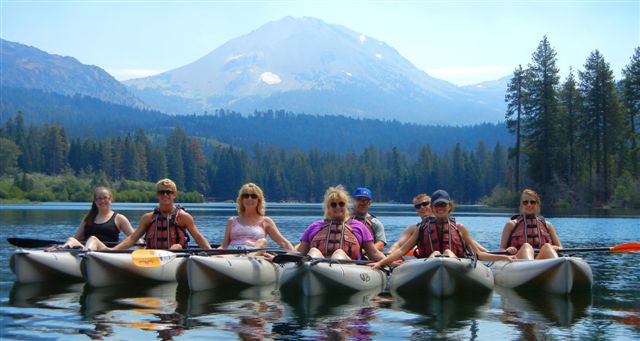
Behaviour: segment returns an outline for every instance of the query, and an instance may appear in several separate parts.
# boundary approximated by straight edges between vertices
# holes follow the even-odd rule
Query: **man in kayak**
[[[378,250],[382,252],[387,242],[383,223],[376,217],[368,212],[372,202],[372,192],[370,189],[363,187],[357,187],[353,194],[354,203],[352,210],[352,218],[362,222],[369,230],[374,237],[374,244]]]
[[[540,214],[541,201],[539,195],[534,191],[530,189],[524,189],[521,195],[520,214],[514,216],[505,224],[502,235],[500,245],[500,250],[505,251],[509,254],[515,254],[517,259],[537,259],[558,258],[557,250],[563,248],[553,224],[543,218]],[[538,255],[534,257],[534,248],[539,250]]]
[[[390,254],[394,251],[399,248],[409,239],[413,232],[417,230],[418,226],[423,222],[432,214],[431,207],[431,198],[426,194],[422,193],[415,196],[412,201],[417,214],[420,218],[420,222],[407,226],[402,233],[399,239],[388,249],[388,254]]]
[[[193,236],[198,246],[203,249],[211,249],[209,242],[204,238],[196,226],[193,217],[180,206],[175,204],[174,201],[177,195],[177,188],[175,183],[169,179],[162,179],[156,183],[156,196],[159,202],[159,206],[152,211],[143,215],[140,221],[138,228],[129,236],[120,243],[111,249],[116,250],[126,249],[134,245],[136,241],[144,235],[147,249],[177,249],[186,248],[189,240],[189,235]]]
[[[370,259],[377,260],[384,258],[384,254],[376,248],[373,242],[373,236],[366,226],[357,220],[351,219],[348,208],[350,199],[348,194],[342,185],[327,188],[324,197],[324,219],[316,221],[307,227],[300,239],[299,251],[303,255],[308,255],[315,258],[322,258],[329,257],[339,259],[364,259],[363,249]]]
[[[433,214],[419,227],[401,247],[380,261],[368,265],[374,268],[378,268],[390,264],[404,255],[413,248],[417,248],[416,258],[424,258],[441,256],[463,258],[468,258],[476,256],[479,260],[484,261],[512,260],[513,256],[495,255],[483,251],[472,238],[464,225],[455,221],[450,215],[454,208],[454,203],[447,192],[443,190],[437,190],[431,196],[431,202]]]

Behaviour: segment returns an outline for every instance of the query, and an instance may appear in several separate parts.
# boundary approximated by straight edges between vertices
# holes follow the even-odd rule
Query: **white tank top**
[[[258,239],[265,238],[264,219],[254,225],[244,225],[239,222],[238,217],[234,217],[232,222],[230,234],[230,243],[228,247],[230,248],[253,247]]]

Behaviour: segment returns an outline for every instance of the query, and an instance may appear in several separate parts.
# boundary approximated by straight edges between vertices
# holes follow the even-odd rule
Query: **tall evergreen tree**
[[[559,143],[562,149],[561,155],[569,156],[561,160],[563,166],[557,167],[561,169],[562,177],[569,186],[574,186],[577,175],[577,144],[579,128],[580,93],[572,70],[570,69],[568,77],[563,85],[559,95],[559,99],[561,107],[561,119],[560,123],[562,128],[563,133],[559,135],[560,140]]]
[[[556,143],[558,135],[558,97],[559,71],[556,65],[556,53],[545,35],[532,56],[532,60],[527,69],[525,90],[527,94],[524,109],[523,137],[527,155],[528,173],[543,195],[548,192],[555,176],[553,166],[560,157]]]
[[[521,128],[524,106],[526,101],[525,80],[526,72],[523,70],[521,64],[514,71],[513,76],[509,82],[505,99],[507,103],[506,125],[509,130],[516,135],[516,141],[513,153],[515,159],[514,164],[514,177],[515,181],[513,190],[518,191],[520,188],[520,166],[521,144]]]
[[[628,65],[623,70],[623,101],[626,112],[626,117],[629,127],[630,163],[631,165],[630,170],[632,174],[640,175],[640,127],[638,126],[640,119],[640,47],[637,47]]]

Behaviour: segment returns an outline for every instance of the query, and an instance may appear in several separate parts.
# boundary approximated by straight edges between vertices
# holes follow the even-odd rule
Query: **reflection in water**
[[[468,326],[470,320],[478,319],[490,304],[491,292],[476,292],[478,293],[468,294],[461,293],[449,297],[439,298],[429,295],[424,295],[424,299],[416,299],[415,295],[405,298],[398,296],[393,306],[395,308],[422,315],[422,320],[420,323],[428,326],[438,331],[461,329]]]
[[[278,299],[278,294],[276,285],[250,287],[248,288],[235,289],[232,287],[227,287],[223,290],[209,290],[189,292],[186,301],[186,305],[179,305],[178,311],[190,317],[195,317],[210,314],[219,313],[227,310],[224,308],[226,302],[237,300],[264,301],[273,301]]]
[[[565,327],[569,327],[587,315],[587,309],[591,304],[591,294],[589,291],[577,292],[571,295],[554,295],[546,293],[538,293],[530,291],[516,291],[512,289],[497,287],[496,290],[500,295],[501,299],[502,314],[500,318],[501,322],[512,325],[521,333],[520,338],[530,340],[544,339],[547,332],[553,324]]]

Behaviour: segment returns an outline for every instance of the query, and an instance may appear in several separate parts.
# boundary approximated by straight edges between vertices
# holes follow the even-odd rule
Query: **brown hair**
[[[99,210],[96,204],[96,195],[98,191],[104,191],[108,192],[110,198],[113,200],[113,196],[111,190],[106,187],[102,186],[101,186],[94,188],[92,205],[90,211],[84,216],[83,221],[86,225],[93,222],[99,211]]]
[[[429,195],[423,193],[416,195],[412,200],[413,204],[417,204],[431,199]]]

